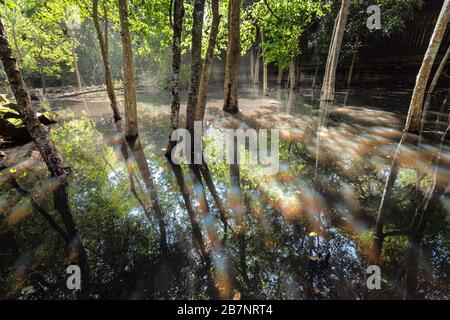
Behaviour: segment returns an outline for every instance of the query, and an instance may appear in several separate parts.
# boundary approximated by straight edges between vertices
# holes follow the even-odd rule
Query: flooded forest
[[[161,300],[446,300],[450,298],[450,30],[450,0],[0,0],[0,300],[108,300],[112,299]]]

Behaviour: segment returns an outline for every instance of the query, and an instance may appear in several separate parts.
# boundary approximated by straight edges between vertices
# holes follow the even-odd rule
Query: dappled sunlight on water
[[[72,169],[69,194],[74,217],[87,251],[92,274],[92,296],[99,298],[262,298],[285,299],[342,298],[361,299],[364,291],[364,275],[371,252],[373,230],[385,179],[401,136],[404,119],[398,109],[357,104],[360,97],[347,96],[347,105],[338,102],[336,106],[321,107],[310,93],[292,96],[283,90],[270,98],[261,98],[257,90],[250,89],[241,92],[240,113],[233,116],[221,112],[221,93],[211,93],[205,128],[279,129],[280,164],[277,173],[261,174],[260,166],[251,164],[231,165],[219,163],[207,166],[218,194],[213,194],[187,164],[179,167],[180,177],[164,156],[169,132],[169,92],[139,95],[140,138],[132,142],[124,140],[122,123],[113,124],[104,97],[88,96],[76,101],[51,101],[50,105],[61,117],[60,123],[52,128],[51,135]],[[0,295],[11,298],[73,298],[74,294],[64,289],[65,269],[68,263],[63,244],[36,206],[59,222],[52,204],[52,193],[55,183],[49,179],[39,154],[29,144],[7,150],[0,176],[0,218],[1,230]],[[416,137],[411,137],[401,146],[398,160],[401,168],[395,186],[386,225],[388,229],[406,228],[434,174],[433,162],[440,151],[441,156],[437,184],[447,187],[450,180],[450,151],[447,142],[441,147],[433,135],[425,134],[418,146]],[[439,197],[425,237],[419,284],[422,297],[448,298],[448,198],[445,192]],[[401,298],[401,279],[407,248],[406,236],[387,239],[383,256],[383,289],[372,294],[374,298]],[[437,126],[436,132],[442,132],[441,114],[432,112],[429,124]],[[25,192],[11,186],[12,177]]]

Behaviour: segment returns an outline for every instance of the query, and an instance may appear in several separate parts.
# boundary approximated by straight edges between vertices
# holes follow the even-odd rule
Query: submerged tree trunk
[[[219,0],[212,0],[211,7],[213,17],[211,27],[209,41],[203,68],[200,81],[200,86],[198,96],[197,108],[195,118],[196,121],[203,121],[206,107],[207,94],[210,76],[212,65],[219,27],[220,20],[219,9]]]
[[[228,33],[228,45],[226,65],[224,91],[224,105],[223,110],[232,113],[237,113],[239,109],[238,102],[238,96],[237,92],[239,63],[240,55],[240,0],[229,0],[228,17],[228,24],[229,28]]]
[[[73,31],[70,31],[70,35],[72,42],[72,61],[75,74],[76,78],[76,82],[77,84],[78,90],[81,90],[83,87],[81,79],[81,77],[78,65],[78,58],[76,52],[76,39],[74,34]]]
[[[408,113],[405,129],[410,132],[419,133],[421,124],[423,101],[426,88],[431,70],[437,54],[449,20],[450,14],[450,5],[449,0],[445,0],[443,5],[426,53],[417,77],[415,86],[411,102]]]
[[[404,128],[404,132],[400,141],[393,159],[392,164],[386,182],[377,216],[375,228],[375,232],[373,244],[373,255],[372,260],[378,265],[382,252],[384,237],[383,231],[386,211],[386,207],[389,202],[399,169],[399,161],[398,157],[400,153],[402,144],[406,141],[408,133],[414,133],[419,131],[420,127],[420,117],[417,123],[416,117],[418,113],[421,117],[422,108],[422,104],[424,96],[426,83],[427,83],[430,71],[430,63],[432,65],[447,24],[449,19],[450,9],[449,0],[445,0],[427,51],[416,81],[416,86],[414,90],[408,114],[408,118]]]
[[[111,73],[109,60],[108,37],[108,23],[107,10],[104,6],[104,17],[105,21],[104,26],[104,37],[101,29],[98,14],[98,0],[93,0],[93,5],[92,16],[98,39],[102,58],[104,72],[107,91],[113,113],[114,120],[117,122],[121,119],[117,104],[117,101],[115,93],[114,84]]]
[[[84,286],[83,295],[89,290],[89,277],[90,271],[85,250],[71,213],[68,201],[68,177],[70,170],[61,154],[58,152],[48,134],[46,129],[40,122],[33,108],[30,96],[12,53],[5,31],[2,19],[0,16],[0,57],[10,85],[17,103],[17,109],[23,116],[24,123],[37,148],[41,154],[46,165],[52,177],[56,179],[53,192],[54,204],[55,208],[59,213],[62,221],[66,229],[69,240],[67,244],[68,248],[71,252],[69,253],[70,263],[79,265],[82,272]]]
[[[181,54],[181,44],[182,26],[184,14],[184,7],[183,0],[174,0],[174,16],[173,27],[172,60],[172,85],[171,120],[171,133],[178,129],[179,122],[180,102],[180,76]],[[169,136],[169,143],[166,152],[166,157],[170,158],[172,150],[176,144],[176,141],[171,141]]]
[[[321,100],[328,101],[334,101],[335,95],[335,79],[337,66],[346,25],[349,12],[350,4],[351,0],[342,0],[341,8],[336,19],[336,21],[327,61],[323,83],[322,88],[321,96]]]
[[[205,0],[195,0],[194,5],[193,17],[192,36],[191,59],[191,74],[187,105],[186,124],[186,128],[191,134],[192,139],[194,139],[194,127],[200,82],[203,67],[201,54],[202,42],[202,33],[204,14]],[[193,146],[190,150],[194,151]]]
[[[129,16],[128,0],[119,0],[119,8],[121,31],[121,36],[123,51],[123,64],[124,96],[125,114],[126,124],[125,135],[128,139],[132,139],[138,136],[137,109],[134,64],[133,58],[132,45],[129,31],[129,27],[128,14]]]

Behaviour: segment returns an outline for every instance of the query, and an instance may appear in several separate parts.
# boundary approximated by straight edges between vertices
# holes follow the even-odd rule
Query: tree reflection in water
[[[200,298],[323,299],[363,298],[365,269],[370,262],[374,225],[387,170],[402,132],[372,122],[369,112],[388,119],[393,114],[367,109],[365,115],[357,116],[351,106],[310,107],[309,111],[301,116],[296,115],[296,105],[305,103],[302,96],[288,100],[291,115],[264,107],[254,112],[215,117],[215,110],[210,110],[210,126],[221,126],[221,121],[238,122],[241,127],[271,128],[283,121],[280,145],[280,172],[271,176],[258,176],[256,166],[215,164],[192,167],[170,163],[163,154],[170,126],[168,115],[141,115],[141,137],[133,141],[124,141],[120,121],[116,126],[110,119],[81,117],[63,122],[52,130],[52,137],[73,170],[68,191],[68,200],[76,227],[85,246],[90,275],[89,298],[134,298],[151,299]],[[382,257],[383,289],[368,293],[367,298],[403,298],[405,285],[414,288],[416,280],[419,289],[412,296],[422,298],[448,298],[448,233],[446,188],[448,184],[448,146],[446,141],[432,143],[425,138],[418,148],[406,143],[399,158],[399,170],[385,219],[385,234]],[[11,150],[19,161],[2,169],[0,204],[0,296],[10,298],[77,298],[65,285],[67,266],[72,263],[66,249],[67,235],[60,226],[65,225],[53,203],[51,184],[42,162],[31,157],[28,147]],[[418,160],[425,176],[416,190],[416,164]],[[412,227],[409,235],[396,235],[397,230]],[[439,114],[433,124],[442,122],[443,115]]]

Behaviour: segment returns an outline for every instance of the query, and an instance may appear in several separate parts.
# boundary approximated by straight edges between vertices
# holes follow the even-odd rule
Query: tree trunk
[[[229,28],[228,37],[228,45],[225,76],[224,93],[224,105],[223,110],[232,113],[236,113],[239,111],[237,90],[238,82],[238,76],[240,53],[240,0],[229,0],[228,24]]]
[[[450,5],[449,0],[445,0],[443,5],[426,53],[417,77],[415,86],[407,118],[405,130],[409,132],[419,133],[421,125],[422,111],[424,96],[430,73],[437,54],[449,20],[450,14]]]
[[[73,31],[70,31],[70,35],[72,42],[72,62],[76,78],[76,82],[77,84],[78,90],[80,90],[84,87],[82,85],[81,76],[79,70],[78,64],[78,60],[76,52],[76,39],[74,34]]]
[[[191,59],[191,74],[187,105],[186,124],[186,128],[190,133],[193,140],[194,138],[194,124],[198,99],[199,88],[200,84],[200,79],[203,67],[201,54],[202,42],[202,33],[204,14],[205,0],[195,0],[194,5],[193,17],[192,36]],[[190,150],[194,151],[193,146]]]
[[[121,36],[123,51],[123,64],[124,96],[125,114],[126,124],[125,135],[127,139],[132,139],[138,136],[137,110],[136,91],[135,84],[134,65],[131,39],[129,31],[128,10],[128,0],[119,0],[119,8],[121,31]]]
[[[313,80],[312,85],[312,90],[316,89],[315,88],[318,72],[319,66],[320,62],[319,64],[319,60],[318,58],[315,71]]]
[[[269,96],[269,91],[268,72],[268,67],[265,54],[263,49],[262,59],[263,57],[263,95],[265,96]],[[264,30],[261,30],[261,44],[264,44],[265,40],[265,35]]]
[[[292,91],[295,89],[296,83],[295,64],[295,58],[291,58],[291,60],[289,72],[289,80],[290,90]]]
[[[342,0],[341,8],[338,14],[336,21],[332,39],[326,65],[325,74],[323,82],[321,96],[321,100],[328,101],[334,101],[335,95],[335,80],[337,65],[341,49],[342,42],[349,12],[350,4],[351,0]]]
[[[203,121],[206,107],[206,103],[208,87],[212,65],[219,27],[220,20],[219,9],[219,0],[212,0],[211,6],[213,19],[211,27],[209,41],[202,73],[200,81],[200,86],[198,96],[198,104],[195,119],[197,121]]]
[[[18,41],[16,32],[15,27],[15,22],[14,20],[11,24],[11,33],[13,38],[14,44],[16,50],[17,58],[17,65],[19,69],[22,61],[22,56],[20,48]]]
[[[277,85],[280,86],[282,85],[283,77],[283,68],[281,67],[280,66],[278,70]]]
[[[449,19],[450,9],[449,0],[445,0],[442,9],[435,27],[435,30],[431,39],[429,47],[425,55],[423,63],[418,75],[416,83],[416,87],[414,91],[408,114],[408,118],[404,129],[404,133],[400,141],[392,162],[391,168],[387,178],[378,213],[376,222],[374,240],[374,248],[373,261],[378,264],[380,261],[384,239],[383,234],[386,206],[389,202],[398,172],[399,168],[398,158],[401,148],[407,137],[406,133],[418,132],[420,128],[420,116],[417,123],[416,115],[419,113],[421,117],[422,105],[425,88],[434,59]]]
[[[41,154],[46,165],[52,177],[56,179],[53,194],[55,208],[59,213],[70,240],[67,244],[68,249],[72,251],[69,255],[70,263],[79,265],[82,271],[84,287],[88,290],[89,284],[89,276],[90,270],[88,265],[87,256],[82,243],[72,216],[68,202],[68,176],[70,169],[67,165],[63,157],[58,152],[48,134],[46,129],[40,122],[33,108],[30,96],[14,58],[4,28],[3,21],[0,16],[0,56],[10,85],[17,103],[17,109],[23,116],[24,123],[37,148]]]
[[[174,11],[173,32],[172,55],[172,92],[171,115],[171,133],[178,129],[179,122],[180,102],[180,76],[181,54],[181,44],[182,28],[184,13],[184,9],[183,0],[174,0]],[[166,157],[170,158],[172,150],[176,144],[176,142],[171,140],[169,136],[169,143],[166,152]]]
[[[255,66],[255,49],[253,48],[251,48],[250,53],[250,78],[253,84],[254,81],[255,73],[254,64]]]
[[[106,84],[107,92],[110,102],[113,113],[114,120],[117,122],[121,119],[117,104],[117,101],[115,93],[114,84],[111,73],[109,60],[108,37],[108,25],[107,10],[104,6],[104,17],[105,21],[104,26],[104,37],[101,29],[98,14],[98,0],[93,0],[93,5],[92,16],[98,39],[100,47]]]
[[[43,95],[47,94],[46,93],[46,80],[43,68],[42,63],[40,63],[39,68],[41,82],[42,92],[43,90]]]
[[[260,79],[260,60],[261,50],[259,46],[256,50],[255,62],[254,69],[254,75],[253,84],[258,85],[259,85]]]
[[[354,69],[354,67],[356,60],[357,56],[357,52],[356,49],[353,53],[352,60],[349,71],[347,82],[347,89],[350,88],[351,83]]]

